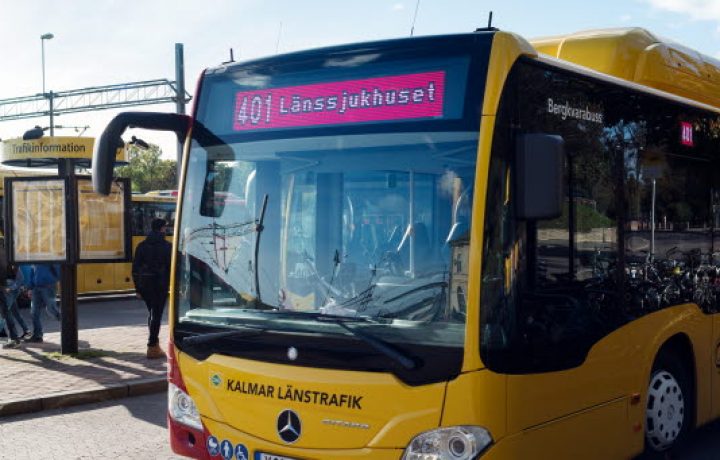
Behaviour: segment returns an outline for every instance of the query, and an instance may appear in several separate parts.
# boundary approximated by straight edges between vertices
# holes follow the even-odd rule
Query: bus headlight
[[[457,427],[441,428],[423,433],[415,437],[406,449],[402,460],[473,460],[492,443],[492,438],[489,432],[484,428],[475,426],[455,426]]]
[[[168,407],[169,413],[172,419],[195,429],[202,430],[202,425],[196,405],[190,396],[172,383],[168,383]]]

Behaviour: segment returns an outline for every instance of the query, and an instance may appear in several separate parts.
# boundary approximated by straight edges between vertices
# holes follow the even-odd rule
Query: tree
[[[176,161],[172,160],[164,160],[161,158],[162,152],[158,145],[150,144],[148,149],[141,148],[136,145],[128,145],[128,151],[129,161],[128,165],[117,169],[117,176],[130,178],[133,192],[145,193],[152,190],[164,190],[177,188],[177,172]]]

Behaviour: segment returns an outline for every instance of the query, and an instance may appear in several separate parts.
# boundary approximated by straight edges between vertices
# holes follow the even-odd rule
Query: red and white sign
[[[346,124],[379,121],[395,121],[425,118],[441,118],[443,114],[445,71],[428,72],[334,82],[251,91],[241,91],[236,93],[233,127],[234,131],[242,131],[271,128],[303,127],[332,124]]]
[[[685,122],[681,122],[681,141],[682,145],[693,147],[694,146],[693,137],[693,127],[691,123]]]

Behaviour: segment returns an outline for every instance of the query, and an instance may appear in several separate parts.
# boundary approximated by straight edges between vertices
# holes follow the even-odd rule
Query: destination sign
[[[233,127],[234,131],[245,131],[272,128],[307,127],[321,125],[331,125],[386,121],[397,121],[430,118],[442,118],[444,114],[445,84],[445,71],[427,72],[333,82],[250,91],[236,92]]]

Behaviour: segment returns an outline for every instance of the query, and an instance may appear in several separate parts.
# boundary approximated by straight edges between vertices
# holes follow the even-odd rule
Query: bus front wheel
[[[668,350],[664,350],[659,354],[654,363],[649,382],[645,415],[645,448],[647,457],[651,458],[655,457],[663,458],[663,453],[680,443],[690,429],[693,397],[688,372],[677,354]]]

